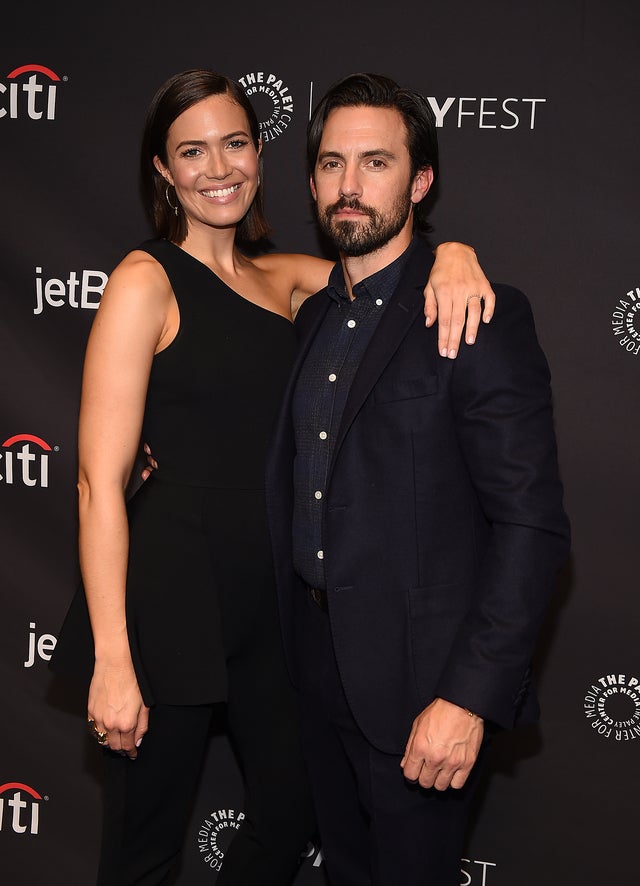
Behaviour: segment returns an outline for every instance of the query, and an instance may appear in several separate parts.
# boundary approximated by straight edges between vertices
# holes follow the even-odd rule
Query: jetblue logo
[[[53,277],[48,279],[42,279],[43,267],[35,267],[35,288],[36,302],[33,311],[34,315],[39,315],[43,313],[45,306],[56,308],[64,306],[75,308],[96,310],[108,279],[108,275],[102,271],[96,270],[70,271],[66,280]]]
[[[24,668],[31,668],[35,664],[36,659],[48,662],[51,658],[57,642],[57,638],[53,635],[45,633],[38,636],[35,631],[36,627],[36,622],[30,622],[29,625],[27,659],[23,662]]]

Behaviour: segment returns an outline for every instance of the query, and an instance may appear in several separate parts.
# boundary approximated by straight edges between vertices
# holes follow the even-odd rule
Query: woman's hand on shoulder
[[[470,345],[474,344],[481,318],[484,323],[490,322],[495,308],[495,294],[477,259],[475,251],[468,245],[456,242],[441,243],[434,251],[436,258],[424,292],[426,325],[431,326],[438,319],[438,350],[441,355],[452,359],[457,356],[466,319],[465,343]]]

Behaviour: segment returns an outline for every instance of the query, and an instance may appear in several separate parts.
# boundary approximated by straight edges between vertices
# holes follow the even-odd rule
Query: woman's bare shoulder
[[[142,300],[152,298],[156,300],[171,296],[172,288],[163,266],[152,256],[143,250],[136,249],[128,252],[111,273],[103,297],[112,298],[125,295],[130,298],[135,294]]]

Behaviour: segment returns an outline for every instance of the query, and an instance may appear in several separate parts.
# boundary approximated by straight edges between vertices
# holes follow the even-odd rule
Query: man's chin
[[[351,257],[359,257],[371,251],[371,232],[366,229],[361,223],[350,220],[343,220],[339,221],[333,221],[326,232],[338,250],[345,255]]]

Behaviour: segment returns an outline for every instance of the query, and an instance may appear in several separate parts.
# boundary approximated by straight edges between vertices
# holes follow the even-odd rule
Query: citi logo
[[[53,451],[58,451],[58,447],[52,447],[42,438],[29,434],[19,434],[5,440],[0,451],[0,481],[7,485],[22,485],[30,487],[40,487],[47,488],[49,484],[49,454]]]
[[[33,120],[54,120],[56,111],[57,85],[62,79],[54,71],[47,67],[36,64],[28,64],[14,69],[7,76],[8,84],[0,82],[0,118],[16,119],[25,115]]]
[[[15,833],[20,834],[29,833],[37,836],[39,829],[39,813],[40,809],[39,802],[44,799],[37,791],[25,784],[14,782],[8,782],[0,786],[0,832],[11,830]]]

